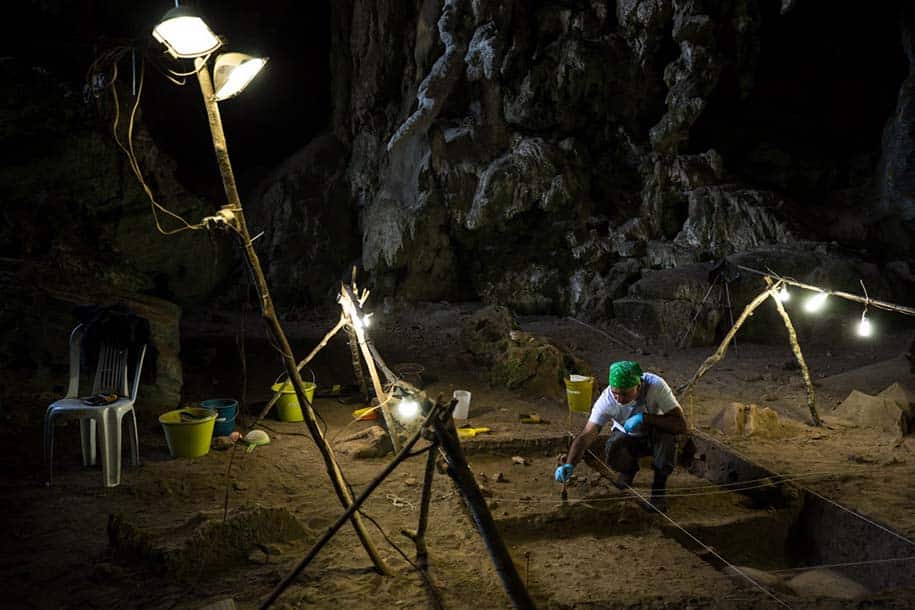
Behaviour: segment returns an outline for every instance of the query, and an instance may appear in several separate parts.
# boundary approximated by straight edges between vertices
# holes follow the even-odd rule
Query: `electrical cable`
[[[205,227],[201,224],[192,225],[181,216],[158,203],[144,177],[135,153],[133,143],[133,132],[137,113],[145,81],[145,62],[141,62],[140,79],[136,97],[129,116],[127,136],[127,146],[122,142],[119,135],[120,111],[120,102],[116,86],[118,70],[117,62],[113,64],[111,81],[107,86],[111,89],[115,113],[112,126],[113,135],[116,143],[126,156],[130,167],[150,202],[154,220],[157,230],[164,235],[173,235],[185,230],[199,230]],[[162,212],[178,220],[183,226],[173,229],[164,229],[159,220],[157,210]]]

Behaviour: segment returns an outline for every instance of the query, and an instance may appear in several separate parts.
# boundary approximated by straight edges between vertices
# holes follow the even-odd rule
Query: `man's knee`
[[[634,472],[638,470],[638,453],[635,449],[633,439],[620,431],[614,430],[611,434],[605,445],[605,461],[614,471],[621,472]]]

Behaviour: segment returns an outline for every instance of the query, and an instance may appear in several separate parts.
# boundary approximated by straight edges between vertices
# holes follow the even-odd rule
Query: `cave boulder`
[[[684,346],[708,345],[714,343],[716,330],[724,313],[715,300],[708,299],[711,288],[708,277],[710,266],[703,264],[694,264],[671,269],[645,271],[639,280],[630,286],[627,297],[613,301],[613,313],[623,325],[634,330],[658,344]]]
[[[490,383],[495,386],[518,390],[530,395],[545,396],[559,400],[565,400],[564,378],[570,374],[590,375],[591,371],[586,362],[545,339],[520,330],[516,321],[510,310],[501,306],[486,306],[470,316],[463,326],[463,343],[476,362],[488,368]]]

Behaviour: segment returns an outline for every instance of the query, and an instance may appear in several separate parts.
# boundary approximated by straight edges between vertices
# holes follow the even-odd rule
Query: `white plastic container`
[[[471,398],[471,392],[464,390],[455,390],[452,397],[458,401],[453,411],[453,418],[456,420],[466,420],[469,416],[469,409]]]

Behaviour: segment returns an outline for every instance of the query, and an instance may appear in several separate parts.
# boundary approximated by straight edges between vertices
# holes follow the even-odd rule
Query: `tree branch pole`
[[[495,569],[501,579],[505,590],[515,607],[521,609],[534,608],[534,604],[521,578],[503,541],[462,451],[451,413],[456,400],[452,400],[449,408],[432,421],[432,427],[447,461],[447,473],[451,477],[467,506],[476,527],[484,541]]]
[[[366,337],[366,343],[370,351],[378,366],[382,371],[390,383],[398,386],[413,394],[417,394],[421,392],[419,388],[397,376],[387,365],[369,337]]]
[[[733,325],[715,352],[705,360],[694,375],[685,385],[680,387],[677,393],[682,395],[684,392],[688,392],[708,370],[723,358],[730,343],[739,329],[757,307],[770,296],[769,290],[766,289],[754,298],[745,308],[737,320]]]
[[[347,342],[350,350],[351,362],[355,378],[359,387],[361,397],[368,403],[370,397],[362,366],[361,353],[358,345],[358,341],[352,324],[348,322],[345,328],[345,333],[347,337]]]
[[[287,373],[294,386],[308,429],[324,460],[329,477],[343,507],[351,507],[353,500],[349,487],[335,458],[333,451],[320,430],[311,404],[306,397],[303,380],[299,374],[289,342],[278,320],[258,257],[254,249],[248,229],[230,161],[220,115],[209,72],[204,59],[199,57],[195,61],[196,72],[207,113],[210,131],[228,205],[224,209],[233,219],[232,224],[242,240],[248,262],[255,279],[261,302],[261,314],[279,347]],[[373,544],[360,517],[353,513],[352,523],[361,542],[377,570],[387,575],[389,571]]]
[[[366,343],[365,331],[362,322],[355,319],[359,311],[356,299],[349,287],[342,285],[341,290],[341,303],[350,318],[349,322],[355,333],[373,385],[392,443],[395,453],[400,450],[400,440],[397,432],[396,423],[387,404],[387,396],[381,384],[375,365],[374,359]]]
[[[831,295],[864,304],[868,306],[889,311],[900,313],[911,316],[915,316],[915,308],[900,305],[879,300],[876,300],[842,291],[829,291],[807,284],[786,278],[773,273],[768,273],[755,269],[740,265],[736,265],[740,269],[762,276],[773,278],[783,283],[815,292],[826,292]]]
[[[334,328],[329,331],[318,345],[301,361],[296,365],[296,369],[299,371],[322,349],[326,346],[329,341],[340,329],[344,327],[346,323],[345,319],[343,315]],[[282,395],[282,392],[275,392],[272,398],[262,410],[254,424],[255,425],[263,419],[269,412]]]
[[[410,451],[424,433],[424,428],[441,413],[444,406],[437,402],[432,407],[423,423],[398,453],[366,487],[347,509],[312,547],[304,558],[279,583],[259,607],[262,610],[266,609],[274,602],[344,524],[349,519],[356,516],[356,512],[372,493],[400,463],[409,457]]]
[[[799,364],[806,387],[807,395],[807,405],[815,426],[822,426],[822,422],[818,415],[815,404],[815,393],[809,370],[801,350],[795,329],[791,320],[781,301],[777,298],[777,289],[778,285],[774,284],[771,277],[765,276],[765,280],[774,303],[778,312],[784,321],[788,334],[790,344],[793,352]]]

